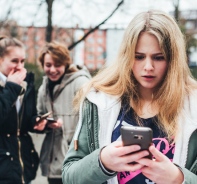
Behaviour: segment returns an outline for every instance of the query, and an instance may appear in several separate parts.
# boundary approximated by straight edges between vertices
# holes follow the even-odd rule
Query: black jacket
[[[28,183],[35,178],[38,167],[39,160],[37,152],[36,152],[31,138],[27,131],[32,131],[33,133],[33,128],[37,114],[36,108],[36,104],[34,84],[34,77],[33,73],[29,73],[25,80],[27,83],[27,88],[24,95],[21,107],[19,114],[17,114],[15,103],[22,90],[22,87],[16,84],[11,82],[7,82],[4,86],[0,86],[0,184],[19,184]]]

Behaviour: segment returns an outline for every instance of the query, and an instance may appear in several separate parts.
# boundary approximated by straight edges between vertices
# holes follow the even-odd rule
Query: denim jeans
[[[63,184],[62,181],[62,179],[60,178],[55,179],[57,178],[48,178],[48,183],[51,184]]]

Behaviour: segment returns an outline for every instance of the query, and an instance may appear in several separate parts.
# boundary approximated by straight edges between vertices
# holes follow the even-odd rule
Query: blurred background
[[[177,21],[181,29],[185,36],[187,47],[188,63],[194,77],[197,78],[197,0],[0,0],[0,34],[16,37],[22,41],[25,45],[27,54],[26,69],[35,73],[35,79],[36,91],[41,83],[43,74],[40,66],[37,60],[37,57],[42,46],[47,42],[55,40],[63,43],[69,48],[73,62],[80,65],[85,65],[93,75],[104,65],[114,61],[123,35],[124,30],[130,21],[137,13],[151,9],[157,9],[162,10],[172,15]],[[33,136],[36,148],[39,152],[43,137],[43,135],[34,135]],[[46,178],[42,177],[39,169],[38,176],[32,184],[46,184]]]
[[[40,84],[42,75],[37,58],[39,52],[44,43],[56,40],[65,44],[69,48],[74,63],[79,64],[85,64],[92,74],[96,73],[103,65],[112,62],[116,56],[117,51],[123,35],[124,30],[134,15],[135,15],[141,11],[146,11],[149,9],[157,9],[165,11],[173,16],[174,16],[186,37],[188,58],[188,63],[195,77],[197,77],[197,73],[195,68],[197,65],[197,0],[0,0],[0,34],[7,34],[18,38],[26,44],[27,58],[26,67],[30,70],[36,73],[36,90]]]

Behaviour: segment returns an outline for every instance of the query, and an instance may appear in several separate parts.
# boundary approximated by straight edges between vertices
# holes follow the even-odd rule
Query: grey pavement
[[[34,144],[36,151],[37,149],[38,154],[40,154],[40,151],[41,147],[45,134],[31,134]],[[47,177],[43,177],[41,174],[40,165],[39,168],[37,172],[37,176],[36,176],[35,180],[32,181],[31,184],[48,184],[47,179]]]

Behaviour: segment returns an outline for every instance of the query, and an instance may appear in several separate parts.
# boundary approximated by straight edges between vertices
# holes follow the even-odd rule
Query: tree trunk
[[[52,33],[53,29],[52,24],[52,5],[54,0],[46,0],[47,5],[48,9],[47,8],[48,14],[48,21],[46,29],[46,40],[47,42],[51,42],[52,38]]]
[[[174,9],[175,7],[174,14],[175,19],[179,24],[179,4],[180,0],[175,0],[174,3]]]

